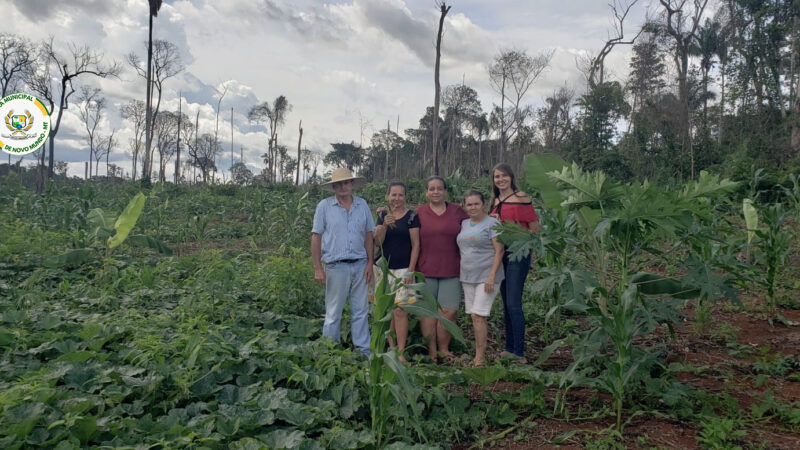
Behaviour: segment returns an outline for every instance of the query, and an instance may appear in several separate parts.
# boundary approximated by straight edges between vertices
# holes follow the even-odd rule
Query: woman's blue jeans
[[[505,274],[505,279],[501,282],[500,291],[502,297],[504,309],[505,337],[505,351],[512,353],[520,357],[524,356],[525,338],[525,320],[522,305],[522,299],[524,284],[530,268],[531,260],[530,255],[516,261],[509,260],[510,253],[506,251],[503,257],[503,262]]]

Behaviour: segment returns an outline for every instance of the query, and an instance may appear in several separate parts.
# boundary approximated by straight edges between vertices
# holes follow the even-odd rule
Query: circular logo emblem
[[[41,147],[49,135],[50,129],[50,115],[43,103],[38,98],[22,93],[15,93],[0,99],[0,119],[4,123],[0,123],[0,149],[7,153],[15,155],[23,155],[31,153]]]

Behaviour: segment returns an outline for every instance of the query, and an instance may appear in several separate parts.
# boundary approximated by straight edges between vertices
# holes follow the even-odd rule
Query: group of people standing
[[[485,366],[488,328],[487,321],[494,300],[499,292],[503,302],[505,333],[505,349],[500,353],[524,363],[525,321],[522,306],[523,287],[531,264],[530,255],[514,261],[498,239],[495,227],[501,222],[513,222],[538,233],[538,220],[529,196],[517,188],[513,171],[508,164],[498,164],[493,170],[493,196],[488,209],[483,194],[477,191],[466,192],[461,205],[447,201],[447,187],[444,178],[433,176],[426,181],[425,191],[428,202],[411,211],[406,204],[406,186],[400,182],[390,183],[386,195],[389,210],[379,209],[376,226],[366,201],[353,195],[353,190],[364,184],[363,178],[355,177],[346,169],[334,169],[331,181],[322,186],[336,194],[317,204],[312,230],[311,247],[316,281],[325,285],[325,317],[323,335],[339,342],[341,316],[346,300],[350,299],[353,343],[362,354],[369,355],[368,286],[374,276],[374,247],[380,246],[392,275],[405,285],[413,282],[413,272],[421,272],[425,278],[424,288],[438,301],[441,316],[455,323],[463,294],[466,314],[470,314],[474,329],[476,351],[473,361],[474,366]],[[433,318],[420,318],[421,333],[427,341],[429,355],[435,362],[441,356],[447,359],[454,359],[449,347],[451,335],[441,323]],[[392,323],[399,358],[403,361],[409,328],[407,313],[401,308],[395,308]],[[396,293],[396,303],[402,303],[414,295],[402,286]]]

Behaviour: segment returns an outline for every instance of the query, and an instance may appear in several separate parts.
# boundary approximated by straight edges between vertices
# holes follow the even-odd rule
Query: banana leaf
[[[116,234],[108,239],[107,244],[108,248],[112,249],[120,245],[128,236],[130,232],[135,225],[143,209],[145,202],[145,196],[140,192],[131,200],[117,219],[114,227]]]

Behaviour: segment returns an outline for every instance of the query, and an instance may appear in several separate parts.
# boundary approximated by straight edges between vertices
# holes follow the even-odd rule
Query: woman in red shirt
[[[460,254],[456,239],[461,229],[461,222],[469,217],[458,204],[446,202],[447,194],[445,180],[437,176],[431,176],[426,183],[426,197],[430,203],[418,207],[417,212],[420,222],[419,240],[420,250],[417,270],[425,276],[425,287],[438,302],[441,308],[438,313],[455,324],[461,299],[460,266]],[[420,324],[423,336],[429,339],[428,345],[429,355],[433,360],[437,361],[437,350],[451,360],[453,356],[449,349],[451,334],[433,318],[420,318]]]
[[[525,320],[522,308],[522,297],[524,285],[530,268],[531,256],[527,255],[520,260],[514,261],[509,259],[509,253],[506,249],[503,258],[503,265],[505,272],[505,280],[501,282],[500,290],[504,308],[505,340],[505,349],[500,355],[514,355],[518,357],[520,363],[527,363],[524,357],[525,337]],[[500,163],[493,168],[493,188],[494,198],[490,214],[503,222],[514,222],[533,232],[539,232],[538,219],[529,196],[517,188],[513,171],[508,164]]]

